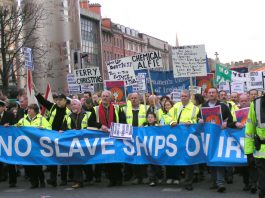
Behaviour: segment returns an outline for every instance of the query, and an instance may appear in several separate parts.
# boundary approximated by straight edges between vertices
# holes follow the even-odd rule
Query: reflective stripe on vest
[[[257,151],[254,152],[254,157],[260,157],[265,158],[265,152]]]
[[[265,110],[261,108],[261,102],[262,98],[259,98],[254,101],[255,103],[256,121],[257,119],[257,127],[261,128],[265,128],[265,118],[262,117],[261,112],[262,111],[263,111]]]
[[[90,118],[91,112],[86,112],[86,114],[85,114],[83,119],[82,120],[81,125],[81,129],[83,129],[87,128],[88,124],[88,119]],[[68,116],[67,121],[68,130],[69,129],[71,129],[71,126],[72,120],[70,116]]]
[[[146,114],[145,107],[144,105],[140,105],[139,107],[138,120],[138,126],[141,126],[146,120]],[[125,108],[126,112],[125,110],[126,114],[126,118],[127,124],[131,124],[132,125],[133,120],[133,116],[132,109],[130,106],[129,108],[127,107]]]
[[[50,115],[48,120],[51,126],[52,126],[55,116],[57,112],[56,108],[54,108],[55,106],[54,104],[51,109]],[[68,116],[72,113],[71,112],[67,107],[66,110],[65,115]],[[65,119],[64,117],[64,119],[63,122]]]

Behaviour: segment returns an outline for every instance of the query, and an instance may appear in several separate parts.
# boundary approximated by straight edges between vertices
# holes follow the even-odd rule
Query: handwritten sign
[[[118,59],[107,62],[107,68],[110,81],[111,80],[122,80],[126,82],[126,86],[130,86],[136,84],[136,79],[132,63],[131,58],[132,57],[126,57],[124,58]]]
[[[74,70],[74,74],[77,84],[92,84],[101,83],[103,82],[100,73],[99,67],[87,67],[89,68],[79,69]]]
[[[185,46],[177,47],[172,49],[172,56],[173,66],[174,78],[183,77],[184,77],[207,76],[206,59],[205,45],[192,45],[190,46]]]
[[[243,108],[235,111],[235,113],[237,121],[238,122],[243,123],[241,124],[245,125],[247,120],[249,111],[249,107],[245,108]]]
[[[132,126],[128,124],[112,123],[110,129],[110,136],[111,138],[122,139],[132,139],[133,132],[133,128]]]
[[[162,67],[162,57],[160,51],[153,51],[155,52],[150,52],[134,55],[130,57],[132,61],[132,63],[134,70],[150,69],[155,68]]]
[[[219,104],[218,106],[212,107],[202,107],[201,110],[201,114],[204,121],[204,122],[213,123],[218,125],[222,125],[222,120],[221,107]]]

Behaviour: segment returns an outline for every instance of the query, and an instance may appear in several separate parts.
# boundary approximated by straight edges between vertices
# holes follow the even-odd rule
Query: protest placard
[[[243,108],[235,111],[235,113],[237,121],[238,122],[243,123],[241,124],[245,125],[248,118],[249,108],[248,106],[247,108]]]
[[[138,88],[138,92],[139,92],[143,93],[146,92],[146,88],[147,90],[146,85],[146,77],[145,73],[140,73],[136,76]]]
[[[232,71],[230,70],[225,66],[219,65],[221,64],[216,64],[216,67],[215,80],[218,85],[220,82],[224,82],[226,81],[231,82],[232,80]]]
[[[122,80],[126,82],[126,86],[130,86],[136,84],[136,79],[132,63],[131,58],[132,57],[126,57],[124,58],[118,59],[107,62],[107,68],[110,81],[111,80]]]
[[[249,73],[242,73],[234,71],[232,71],[232,82],[247,82],[249,77]]]
[[[192,45],[190,46],[186,46],[176,47],[172,49],[172,56],[173,66],[174,78],[183,77],[184,77],[207,76],[206,59],[205,45]]]
[[[202,88],[202,92],[205,92],[205,90],[211,88],[213,86],[214,74],[212,73],[208,73],[207,76],[200,77],[196,77],[196,85]]]
[[[177,102],[181,101],[181,91],[183,90],[173,90],[175,91],[171,93],[171,98],[173,102]]]
[[[87,67],[89,68],[79,69],[74,70],[74,74],[77,84],[94,84],[101,83],[103,82],[100,73],[99,67]]]
[[[245,93],[245,82],[231,82],[231,93],[233,93],[233,92],[241,94],[241,93]]]
[[[196,86],[191,86],[193,87],[189,86],[189,91],[194,94],[202,94],[202,87]],[[193,89],[193,90],[192,91],[192,89]]]
[[[110,132],[110,136],[111,138],[122,139],[132,139],[133,131],[133,126],[132,126],[128,124],[115,123],[111,123]]]
[[[126,104],[126,89],[125,82],[123,81],[104,81],[105,87],[105,89],[110,91],[112,93],[112,97],[111,97],[114,104],[116,104],[121,105]]]
[[[150,52],[139,54],[138,54],[131,56],[132,63],[134,70],[150,69],[155,68],[162,67],[162,57],[160,51],[153,51],[155,52]]]
[[[231,92],[230,87],[230,83],[228,82],[220,82],[218,88],[219,86],[218,90],[221,91],[222,90],[229,94],[230,94],[230,90]]]
[[[202,107],[201,110],[201,114],[204,122],[207,123],[211,123],[219,125],[222,125],[222,120],[221,107],[219,104],[218,106],[212,107]]]
[[[32,53],[32,49],[27,47],[24,47],[23,50],[25,63],[24,65],[25,69],[28,69],[32,71],[34,70],[34,67]]]
[[[81,85],[76,83],[76,79],[74,75],[74,74],[69,73],[67,76],[68,90],[70,94],[77,94],[86,92],[90,91],[88,92],[94,93],[94,86],[90,84],[81,84]]]
[[[254,89],[263,90],[263,77],[262,72],[250,72],[249,75],[249,79],[247,83],[248,90]]]

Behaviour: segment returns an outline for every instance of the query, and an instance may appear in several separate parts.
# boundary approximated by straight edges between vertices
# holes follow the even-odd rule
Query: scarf
[[[114,122],[114,116],[113,118],[114,112],[114,106],[111,104],[110,103],[109,110],[109,114],[107,119],[106,117],[106,113],[104,108],[102,104],[100,104],[99,107],[99,122],[104,125],[108,127],[109,129],[111,125],[111,122]]]

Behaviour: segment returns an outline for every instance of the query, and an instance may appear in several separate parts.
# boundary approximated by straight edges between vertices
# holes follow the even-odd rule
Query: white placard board
[[[247,82],[249,78],[249,73],[241,73],[234,71],[232,71],[232,82]]]
[[[247,82],[247,86],[248,90],[254,89],[263,90],[263,79],[262,72],[250,72],[249,75],[249,80]]]
[[[223,90],[226,91],[229,95],[230,93],[230,86],[229,82],[220,82],[219,85],[219,90],[218,88],[219,91]]]
[[[76,79],[74,75],[74,74],[69,73],[67,76],[68,90],[70,94],[75,94],[82,93],[90,91],[92,93],[94,93],[94,86],[90,84],[82,84],[80,85],[76,83]]]
[[[133,126],[128,124],[114,123],[112,123],[110,129],[110,136],[111,138],[122,139],[132,139],[133,131]]]
[[[33,59],[32,54],[32,49],[30,48],[24,47],[23,50],[25,63],[24,67],[27,69],[31,70],[32,72],[34,69]]]
[[[193,45],[189,46],[184,46],[176,47],[172,49],[172,54],[173,68],[174,78],[183,77],[208,76],[207,75],[206,57],[205,46],[203,45]]]
[[[107,62],[107,67],[109,78],[109,80],[122,80],[126,82],[126,86],[130,86],[136,84],[137,84],[135,74],[132,63],[131,58],[132,57],[127,57],[119,59],[118,59]]]
[[[202,94],[202,87],[197,86],[193,86],[193,94]],[[189,90],[191,93],[191,86],[189,86]]]
[[[241,94],[241,93],[245,93],[245,83],[243,82],[231,82],[231,93],[235,92]]]
[[[137,78],[138,90],[138,91],[145,92],[146,90],[146,76],[144,75],[140,75],[138,74],[136,78]]]
[[[87,67],[89,68],[78,69],[74,70],[74,74],[76,81],[77,84],[95,84],[104,82],[102,80],[102,78],[100,72],[99,67]]]
[[[132,63],[134,70],[151,69],[156,68],[163,67],[162,63],[162,59],[161,52],[159,51],[156,51],[152,52],[148,52],[134,55],[130,57],[132,61]]]
[[[177,102],[181,101],[181,91],[183,90],[174,90],[171,94],[171,98],[173,102]]]

